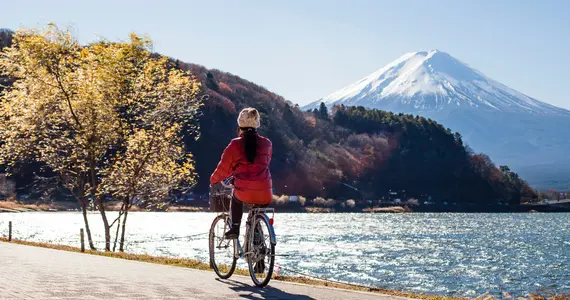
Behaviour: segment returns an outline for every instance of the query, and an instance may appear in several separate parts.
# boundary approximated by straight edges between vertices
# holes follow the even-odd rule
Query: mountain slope
[[[502,164],[508,164],[521,171],[523,175],[535,178],[531,183],[541,181],[539,177],[533,175],[531,166],[536,165],[552,164],[570,168],[566,154],[570,143],[564,136],[570,136],[570,111],[550,105],[516,91],[494,80],[444,52],[434,50],[427,52],[419,52],[407,54],[357,82],[335,92],[308,105],[304,109],[316,108],[322,101],[330,107],[335,105],[356,106],[386,110],[398,113],[416,114],[433,119],[462,134],[466,142],[475,150],[488,153],[495,162]],[[549,175],[541,171],[542,176],[560,176],[553,174]],[[567,188],[569,187],[552,185],[556,188]]]
[[[313,107],[323,102],[329,105],[339,104],[352,105],[361,105],[366,107],[379,108],[393,107],[412,112],[439,112],[460,109],[474,109],[492,112],[517,113],[527,113],[547,115],[563,115],[570,116],[570,112],[539,101],[507,87],[445,53],[438,50],[433,50],[428,52],[419,52],[406,54],[388,65],[353,84],[313,103],[307,107]]]

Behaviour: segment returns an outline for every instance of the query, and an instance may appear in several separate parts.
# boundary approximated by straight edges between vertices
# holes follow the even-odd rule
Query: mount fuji
[[[434,50],[406,54],[384,67],[354,83],[304,107],[310,109],[317,107],[323,102],[330,107],[336,105],[359,106],[428,117],[461,134],[464,141],[477,152],[485,152],[498,164],[507,164],[524,176],[531,178],[529,182],[535,186],[545,188],[570,188],[570,111],[547,104],[510,88],[492,79],[463,62],[442,51]],[[532,172],[541,169],[540,177]]]

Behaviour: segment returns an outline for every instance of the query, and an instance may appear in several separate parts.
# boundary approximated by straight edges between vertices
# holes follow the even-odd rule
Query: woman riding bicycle
[[[272,144],[270,140],[258,134],[257,130],[260,126],[260,116],[258,111],[254,108],[245,108],[240,113],[237,122],[239,127],[238,132],[239,137],[232,140],[222,154],[221,159],[216,169],[211,176],[210,181],[211,184],[217,184],[229,176],[233,176],[234,180],[234,191],[231,206],[231,215],[232,225],[229,231],[225,233],[225,239],[234,239],[238,237],[243,211],[243,202],[260,206],[266,206],[272,201],[272,181],[269,166],[272,154]]]

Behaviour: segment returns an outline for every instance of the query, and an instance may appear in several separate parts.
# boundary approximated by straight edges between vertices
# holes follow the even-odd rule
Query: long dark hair
[[[247,127],[246,128],[240,127],[241,132],[243,132],[244,146],[245,155],[247,159],[250,163],[253,163],[255,159],[257,152],[257,131],[255,128]]]

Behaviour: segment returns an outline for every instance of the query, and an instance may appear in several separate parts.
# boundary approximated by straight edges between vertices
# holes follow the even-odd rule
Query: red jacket
[[[272,200],[272,181],[269,167],[272,154],[272,144],[270,140],[257,134],[257,154],[254,163],[250,163],[245,156],[243,135],[231,141],[224,151],[217,167],[210,179],[210,184],[215,184],[232,175],[234,176],[234,194],[236,198],[243,202],[253,204],[269,204]]]

